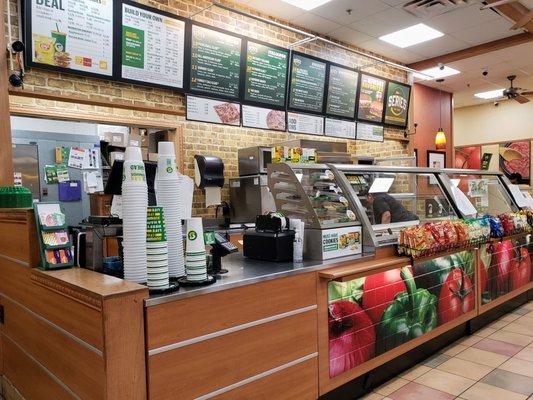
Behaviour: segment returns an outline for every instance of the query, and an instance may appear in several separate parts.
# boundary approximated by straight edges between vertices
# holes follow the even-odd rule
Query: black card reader
[[[235,252],[238,252],[238,248],[232,243],[228,240],[227,234],[225,235],[215,232],[214,236],[215,238],[215,243],[211,247],[212,260],[211,271],[207,271],[211,274],[216,275],[224,274],[228,272],[226,269],[222,269],[221,262],[222,257]]]

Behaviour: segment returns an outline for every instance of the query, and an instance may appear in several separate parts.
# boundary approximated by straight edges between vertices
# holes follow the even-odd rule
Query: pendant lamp
[[[436,134],[435,139],[435,146],[436,150],[446,150],[446,136],[444,131],[442,127],[442,100],[441,95],[442,93],[440,87],[439,90],[439,122],[440,120],[439,126],[440,126]],[[445,79],[438,79],[437,81],[438,83],[442,83]]]

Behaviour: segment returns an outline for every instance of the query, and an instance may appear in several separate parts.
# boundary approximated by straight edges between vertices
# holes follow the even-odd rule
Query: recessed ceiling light
[[[436,67],[431,68],[420,71],[420,73],[415,73],[414,76],[420,79],[425,80],[437,79],[455,75],[461,72],[453,68],[447,66],[441,67],[436,66]]]
[[[281,0],[284,2],[305,10],[308,11],[320,6],[332,0]]]
[[[398,31],[379,37],[379,39],[401,48],[405,48],[443,36],[444,34],[422,23],[420,23]]]
[[[503,94],[504,89],[496,89],[498,90],[494,90],[478,93],[474,94],[475,97],[483,99],[492,99],[501,97]]]

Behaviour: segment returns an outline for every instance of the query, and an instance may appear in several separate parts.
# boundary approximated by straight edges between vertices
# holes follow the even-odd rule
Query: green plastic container
[[[13,186],[9,187],[0,187],[0,208],[31,208],[33,205],[33,197],[31,192],[28,188],[24,187],[16,187]]]

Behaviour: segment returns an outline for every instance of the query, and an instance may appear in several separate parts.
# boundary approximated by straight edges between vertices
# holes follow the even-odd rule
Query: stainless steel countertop
[[[234,253],[227,256],[222,259],[222,268],[228,269],[228,273],[218,276],[216,282],[208,286],[192,287],[180,287],[179,290],[173,293],[164,295],[151,295],[149,299],[145,300],[145,304],[147,307],[195,296],[238,287],[259,282],[318,270],[328,268],[336,264],[348,261],[359,261],[374,257],[374,253],[370,253],[354,256],[344,257],[321,261],[316,260],[299,263],[291,263],[293,262],[282,263],[254,260],[245,258],[240,250],[238,253]]]

